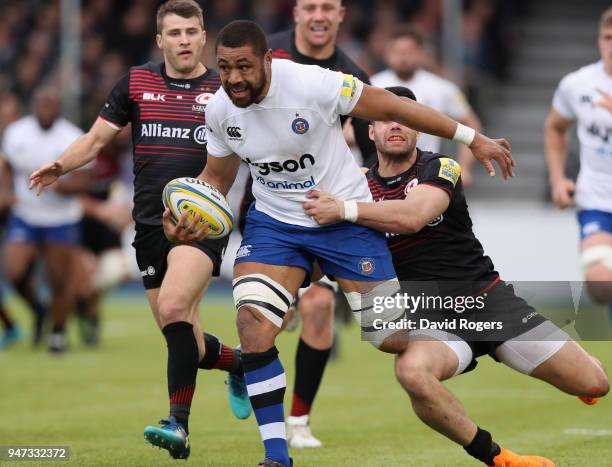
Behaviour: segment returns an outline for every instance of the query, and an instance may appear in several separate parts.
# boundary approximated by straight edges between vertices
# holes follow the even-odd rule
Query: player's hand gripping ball
[[[169,209],[175,222],[179,219],[183,212],[187,212],[187,223],[192,222],[196,215],[201,214],[198,227],[207,222],[211,233],[205,238],[212,239],[217,239],[225,237],[233,230],[233,215],[226,199],[216,188],[198,179],[185,177],[172,180],[165,186],[162,196],[163,206]]]

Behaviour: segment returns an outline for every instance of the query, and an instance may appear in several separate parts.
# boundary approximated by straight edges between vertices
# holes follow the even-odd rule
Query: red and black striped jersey
[[[466,200],[460,177],[457,163],[443,155],[417,150],[417,156],[414,164],[405,172],[393,177],[381,177],[378,172],[378,162],[366,174],[374,201],[405,199],[418,184],[426,184],[435,186],[445,191],[450,196],[450,203],[446,211],[418,232],[413,234],[395,234],[387,233],[387,243],[392,254],[395,270],[400,281],[490,281],[498,277],[490,258],[484,254],[483,247],[474,234]]]
[[[133,215],[136,222],[149,225],[160,225],[162,221],[163,206],[161,201],[163,188],[168,181],[178,177],[195,177],[200,174],[206,164],[206,144],[205,109],[208,101],[222,84],[215,70],[208,70],[201,76],[191,79],[177,79],[166,76],[164,63],[151,63],[131,68],[112,90],[100,113],[100,117],[113,124],[121,127],[131,122],[132,130],[134,165],[134,206]]]

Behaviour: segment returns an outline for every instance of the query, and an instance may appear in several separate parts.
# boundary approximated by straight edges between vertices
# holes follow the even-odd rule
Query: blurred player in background
[[[578,396],[589,405],[608,393],[609,382],[600,362],[589,355],[563,331],[540,315],[522,299],[515,295],[512,286],[503,282],[473,232],[462,184],[460,164],[440,154],[422,151],[416,146],[419,133],[394,121],[372,122],[370,133],[376,144],[379,162],[370,169],[367,176],[374,203],[359,203],[355,222],[385,232],[397,274],[410,295],[485,297],[485,306],[475,313],[469,309],[441,311],[425,308],[411,311],[411,320],[418,324],[424,318],[442,326],[449,318],[457,322],[461,318],[484,323],[501,322],[503,327],[475,333],[457,326],[447,333],[444,327],[418,327],[410,331],[410,341],[406,350],[396,359],[396,377],[410,397],[414,411],[424,423],[465,448],[467,453],[490,466],[554,467],[553,462],[538,456],[521,456],[499,446],[488,431],[478,427],[468,416],[458,399],[440,382],[476,368],[476,358],[487,354],[517,371],[545,381],[567,393]],[[304,210],[321,225],[345,221],[344,203],[322,192],[312,192]],[[415,100],[414,93],[405,87],[386,88],[398,96]]]
[[[379,87],[404,86],[412,90],[419,98],[419,102],[429,106],[455,119],[461,123],[480,131],[481,127],[480,121],[472,109],[463,93],[456,84],[424,69],[428,59],[422,34],[417,28],[409,25],[404,25],[397,29],[387,47],[385,57],[388,68],[372,76],[372,84]],[[469,187],[472,180],[471,171],[475,160],[472,156],[468,147],[459,144],[458,159],[462,167],[462,175],[464,187]],[[422,150],[436,152],[440,151],[442,140],[434,135],[422,134],[418,143]]]
[[[133,222],[131,216],[131,200],[127,199],[129,192],[121,180],[122,168],[129,145],[129,132],[126,128],[120,135],[100,152],[94,165],[91,169],[93,182],[85,195],[79,196],[85,213],[82,223],[82,240],[79,255],[79,274],[82,279],[77,290],[77,314],[79,321],[82,341],[87,345],[92,346],[98,345],[100,338],[100,299],[105,292],[131,278],[131,261],[132,249],[123,249],[122,234]]]
[[[162,192],[166,183],[177,177],[196,177],[206,165],[205,109],[208,101],[220,86],[219,74],[200,63],[206,39],[201,8],[192,0],[171,0],[160,6],[157,15],[157,44],[164,54],[164,62],[132,67],[111,92],[97,120],[87,134],[77,140],[55,163],[44,166],[31,175],[31,186],[39,190],[55,181],[61,176],[94,160],[101,149],[113,140],[128,123],[132,124],[135,185],[133,217],[136,223],[134,246],[148,300],[155,319],[165,338],[168,349],[168,387],[170,410],[168,418],[160,421],[161,427],[149,426],[145,428],[145,440],[167,450],[173,458],[186,459],[190,453],[188,421],[198,367],[206,369],[216,368],[232,373],[230,384],[232,408],[238,417],[247,418],[251,409],[242,378],[242,370],[237,352],[221,343],[215,336],[202,333],[199,316],[199,303],[209,284],[211,277],[217,275],[228,238],[188,244],[173,244],[166,239],[162,226]],[[186,228],[183,218],[173,229]]]
[[[373,344],[383,351],[397,352],[405,342],[396,340],[396,331],[370,331],[374,296],[395,296],[398,284],[383,234],[347,223],[321,228],[303,212],[302,205],[307,191],[314,186],[348,196],[353,202],[371,199],[367,183],[344,138],[339,115],[382,119],[395,118],[411,123],[424,130],[468,144],[493,176],[492,159],[499,163],[505,176],[512,175],[512,160],[506,140],[492,140],[425,106],[401,100],[387,91],[363,84],[353,76],[314,66],[308,66],[285,60],[273,60],[264,31],[253,21],[233,21],[219,32],[215,49],[223,88],[217,92],[207,107],[208,163],[199,178],[228,193],[242,160],[250,165],[256,202],[250,209],[241,246],[236,255],[233,286],[245,379],[265,450],[265,459],[258,464],[267,467],[290,466],[283,405],[287,378],[274,343],[286,313],[299,288],[310,283],[313,262],[317,260],[323,273],[333,275],[346,295],[351,308],[361,316],[361,324]],[[176,229],[166,217],[164,227],[169,238],[186,241],[190,236]],[[404,314],[403,306],[388,309],[383,318],[393,322]],[[203,227],[194,232],[195,239],[206,237],[207,229]]]
[[[9,125],[4,133],[2,146],[13,175],[15,194],[15,202],[6,232],[4,256],[4,271],[7,278],[19,293],[30,305],[35,313],[34,341],[39,339],[45,310],[37,298],[37,292],[32,285],[31,267],[40,258],[45,259],[46,277],[50,287],[51,299],[49,306],[52,327],[47,349],[53,353],[63,353],[67,348],[65,326],[68,315],[74,305],[74,292],[70,280],[75,262],[75,253],[80,237],[81,206],[74,195],[84,185],[79,179],[82,174],[78,174],[55,185],[39,197],[28,189],[30,173],[41,165],[55,160],[69,144],[82,134],[80,129],[59,115],[58,90],[48,87],[42,87],[36,92],[34,100],[34,113]]]
[[[612,91],[612,6],[600,16],[598,42],[601,60],[569,74],[562,79],[555,92],[551,109],[545,125],[546,156],[549,170],[549,178],[553,202],[559,209],[564,209],[576,203],[580,228],[581,248],[581,261],[589,294],[594,301],[603,304],[612,304],[612,115],[607,97]],[[576,184],[565,176],[565,165],[568,149],[568,133],[574,121],[576,123],[580,149],[580,170]]]
[[[4,228],[6,224],[14,199],[12,187],[12,181],[9,170],[4,159],[0,152],[0,241],[2,240]],[[1,350],[17,342],[23,338],[23,333],[21,329],[15,322],[5,304],[3,293],[3,279],[0,283],[0,322],[4,330],[0,337],[0,350]]]

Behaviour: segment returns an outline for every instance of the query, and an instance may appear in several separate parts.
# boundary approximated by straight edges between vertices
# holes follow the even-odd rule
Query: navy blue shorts
[[[73,223],[54,226],[37,226],[30,224],[13,214],[10,218],[7,226],[4,241],[8,243],[15,243],[48,244],[77,245],[80,243],[81,233],[80,222]]]
[[[603,232],[612,233],[612,213],[598,210],[582,210],[578,212],[578,219],[580,226],[580,236],[582,240],[588,236],[596,233]]]
[[[396,275],[384,233],[356,224],[345,222],[317,228],[299,226],[281,222],[257,210],[253,204],[248,212],[243,239],[234,263],[253,262],[274,265],[300,267],[307,271],[307,278],[302,286],[308,286],[315,259],[325,275],[351,280],[366,281],[385,281],[396,277]]]

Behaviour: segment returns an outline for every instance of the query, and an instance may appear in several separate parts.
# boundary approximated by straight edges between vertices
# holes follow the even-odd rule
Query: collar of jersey
[[[417,155],[413,164],[410,168],[403,172],[397,175],[388,177],[382,177],[379,173],[379,162],[376,162],[372,169],[374,175],[383,185],[388,186],[396,186],[404,182],[416,169],[416,167],[422,152],[421,150],[417,148]]]
[[[162,62],[159,64],[160,68],[160,73],[166,84],[169,88],[174,88],[171,83],[174,82],[181,84],[191,84],[194,88],[201,82],[208,78],[211,73],[211,69],[205,67],[206,71],[201,75],[194,78],[186,79],[174,78],[167,76],[165,64],[166,63]]]

